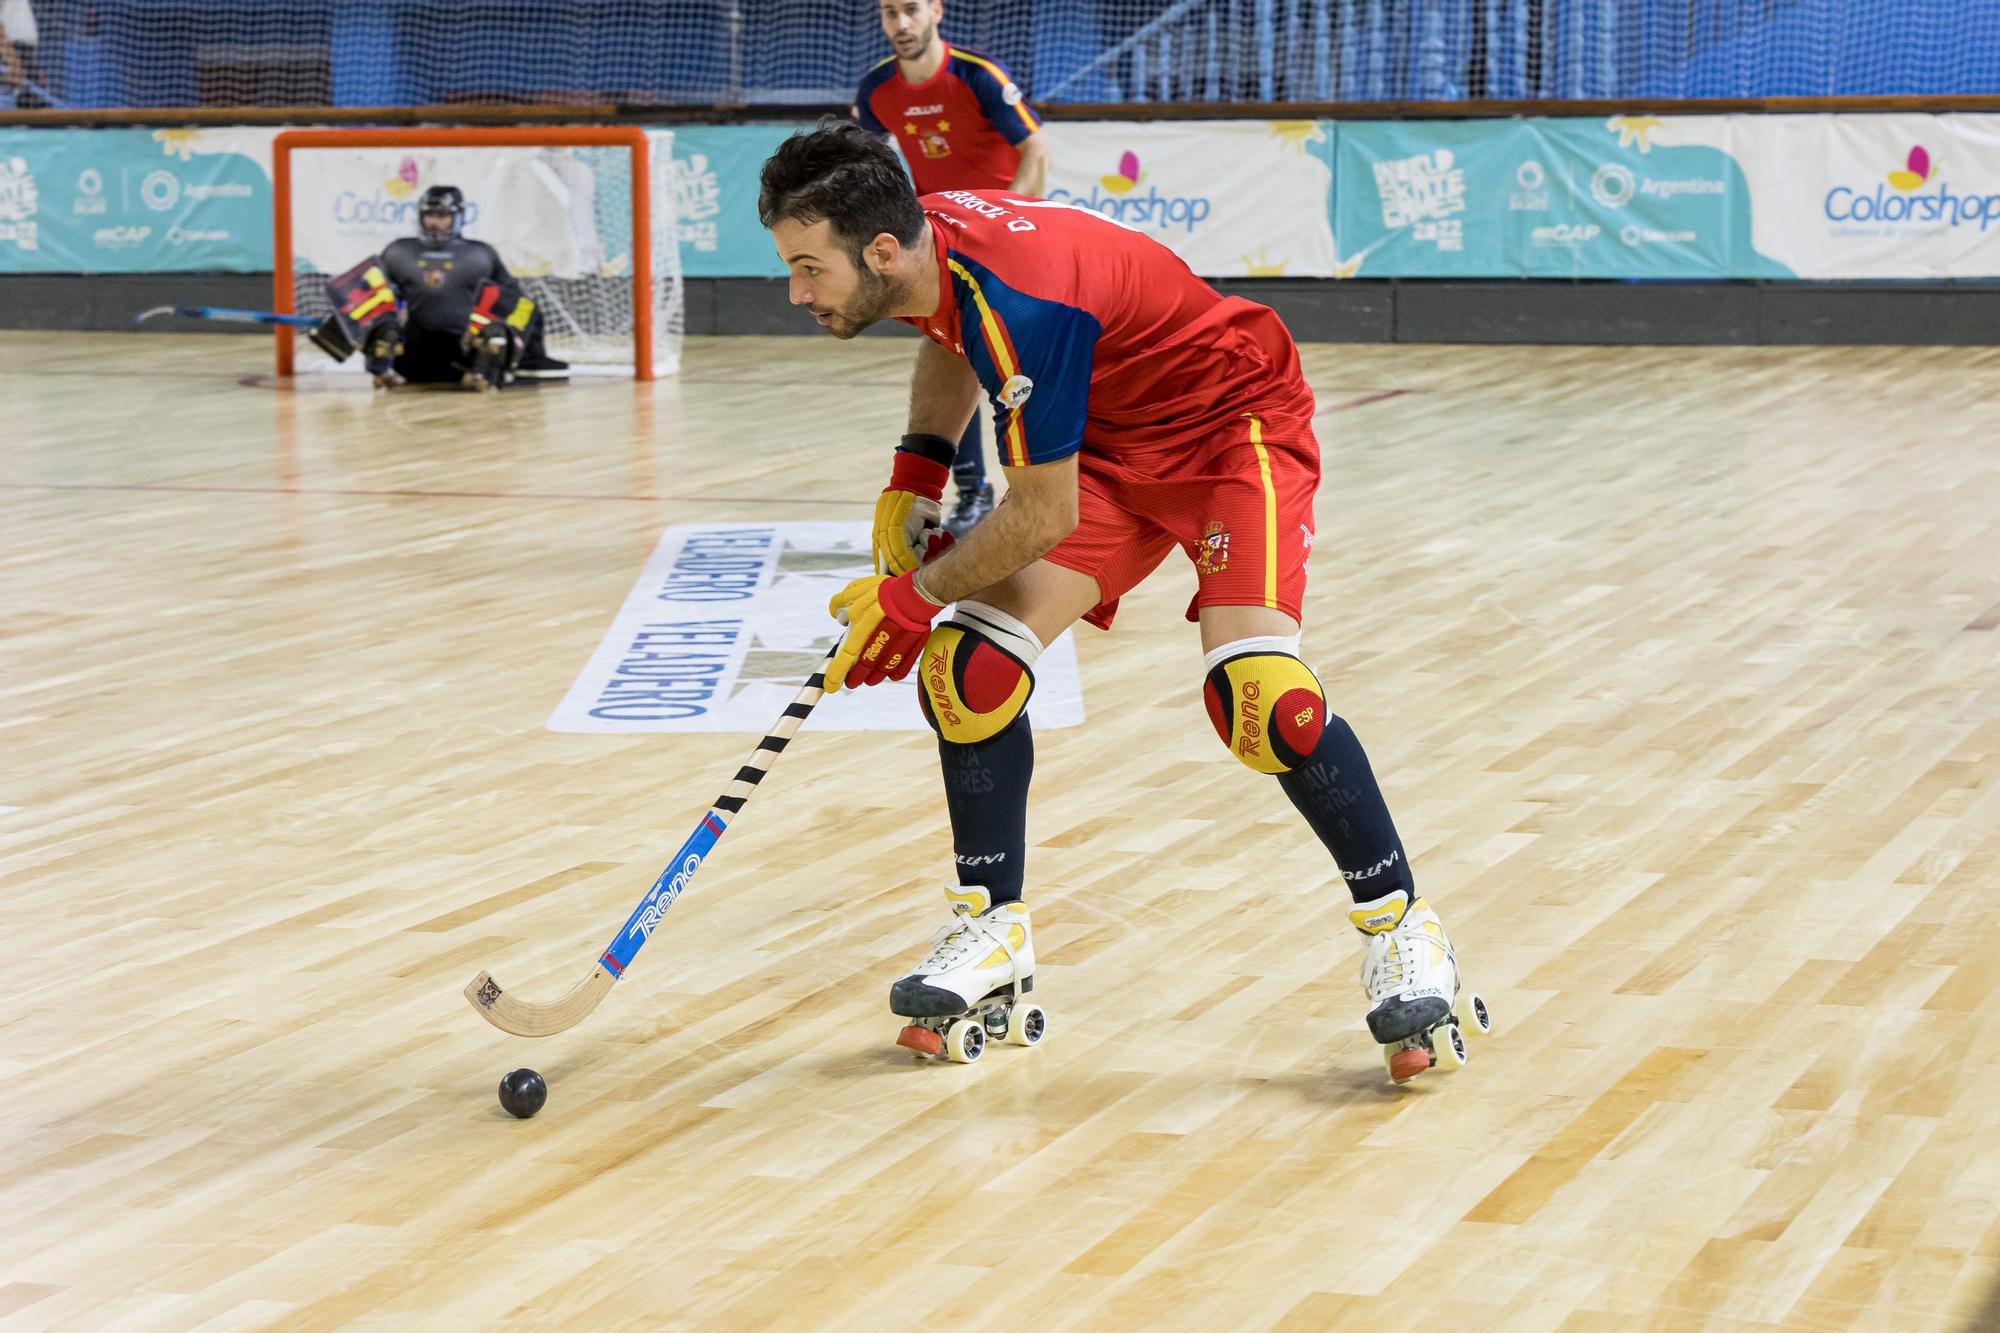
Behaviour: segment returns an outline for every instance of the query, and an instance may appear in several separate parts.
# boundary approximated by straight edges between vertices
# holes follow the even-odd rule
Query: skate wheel
[[[1489,1008],[1481,995],[1475,993],[1470,996],[1468,1005],[1472,1029],[1482,1035],[1490,1035],[1494,1027]]]
[[[897,1045],[911,1049],[921,1055],[935,1058],[943,1053],[944,1040],[935,1030],[914,1024],[903,1028],[897,1039]]]
[[[1432,1063],[1432,1054],[1419,1047],[1383,1047],[1385,1064],[1392,1080],[1398,1083],[1408,1081],[1430,1068]]]
[[[1465,1066],[1468,1056],[1464,1035],[1458,1024],[1447,1024],[1433,1032],[1432,1038],[1437,1067],[1448,1072],[1460,1070]]]
[[[1009,1016],[1005,1039],[1011,1044],[1019,1046],[1034,1046],[1041,1041],[1046,1032],[1046,1012],[1039,1006],[1030,1004],[1015,1007]]]
[[[952,1023],[945,1036],[944,1047],[947,1057],[954,1062],[969,1063],[977,1060],[983,1052],[987,1040],[983,1024],[977,1018],[962,1018]]]

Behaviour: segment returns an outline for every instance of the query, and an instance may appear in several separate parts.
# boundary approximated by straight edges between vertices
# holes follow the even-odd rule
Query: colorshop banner
[[[1944,115],[1732,117],[1730,150],[1749,179],[1752,232],[1757,249],[1785,265],[1796,277],[1817,279],[1960,278],[2000,276],[2000,115]],[[1654,143],[1668,146],[1681,142],[1681,121],[1667,121],[1654,133]]]
[[[189,271],[268,271],[271,264],[270,129],[230,129],[0,130],[0,273],[148,273]]]
[[[1047,197],[1091,208],[1161,240],[1205,276],[1330,276],[1334,247],[1328,212],[1335,138],[1328,121],[1161,124],[1061,122],[1045,125],[1055,159]],[[804,125],[677,126],[674,188],[681,232],[683,270],[690,277],[783,276],[785,271],[758,220],[756,206],[762,164],[781,141]]]
[[[1300,120],[1184,123],[1056,122],[1045,124],[1053,159],[1047,197],[1090,208],[1167,244],[1199,275],[1214,277],[1331,276],[1335,273],[1333,234],[1328,211],[1336,136],[1331,122]]]

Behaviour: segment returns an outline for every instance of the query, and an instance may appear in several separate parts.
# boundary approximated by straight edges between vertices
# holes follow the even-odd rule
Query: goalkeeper
[[[462,191],[442,184],[425,190],[418,203],[419,236],[399,239],[327,285],[377,385],[386,388],[402,383],[458,383],[484,390],[518,382],[568,379],[568,364],[548,356],[543,345],[542,317],[491,245],[462,235],[466,209]]]

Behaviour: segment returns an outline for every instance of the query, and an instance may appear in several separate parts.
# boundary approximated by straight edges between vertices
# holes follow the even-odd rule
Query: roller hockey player
[[[460,189],[441,184],[425,191],[418,204],[420,236],[400,239],[327,284],[330,297],[346,322],[377,386],[387,388],[403,383],[457,383],[483,390],[518,383],[568,379],[568,364],[549,357],[543,347],[541,316],[491,245],[461,235],[466,209]]]
[[[1037,657],[1078,619],[1109,630],[1121,598],[1178,549],[1195,588],[1185,617],[1199,627],[1202,703],[1219,739],[1242,765],[1279,790],[1327,849],[1353,902],[1341,905],[1365,943],[1366,1024],[1394,1081],[1466,1063],[1465,1034],[1491,1027],[1484,1001],[1461,992],[1456,955],[1437,912],[1417,891],[1403,846],[1365,751],[1301,652],[1301,623],[1320,472],[1314,399],[1289,332],[1271,309],[1216,293],[1161,243],[1090,210],[983,188],[917,196],[891,149],[859,127],[828,122],[785,141],[763,167],[759,213],[790,273],[790,298],[843,340],[888,317],[920,329],[908,424],[874,517],[875,574],[848,584],[829,604],[846,631],[824,674],[828,692],[916,676],[922,714],[936,733],[957,884],[947,891],[954,914],[914,969],[891,986],[890,1011],[907,1020],[898,1043],[927,1056],[968,1062],[996,1035],[1025,1046],[1040,1041],[1045,1017],[1028,1000],[1036,963],[1024,868],[1034,745],[1028,713]],[[957,442],[976,408],[989,408],[1009,489],[1006,500],[948,549],[931,540]]]

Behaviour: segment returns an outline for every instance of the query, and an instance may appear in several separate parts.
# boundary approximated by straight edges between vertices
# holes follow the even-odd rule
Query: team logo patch
[[[445,275],[443,269],[429,268],[424,268],[423,273],[424,286],[431,288],[441,288],[445,280]]]
[[[1205,527],[1196,554],[1196,567],[1199,574],[1205,575],[1219,574],[1228,568],[1230,532],[1222,521],[1210,521]]]
[[[1017,374],[1006,381],[1000,392],[998,400],[1001,406],[1009,410],[1016,410],[1029,399],[1034,387],[1033,381],[1025,375]]]
[[[1016,84],[1010,80],[1003,88],[1003,101],[1010,106],[1017,105],[1023,100],[1023,94]]]
[[[949,156],[951,152],[950,144],[943,134],[929,133],[920,137],[919,146],[925,157],[932,160],[942,159]]]

